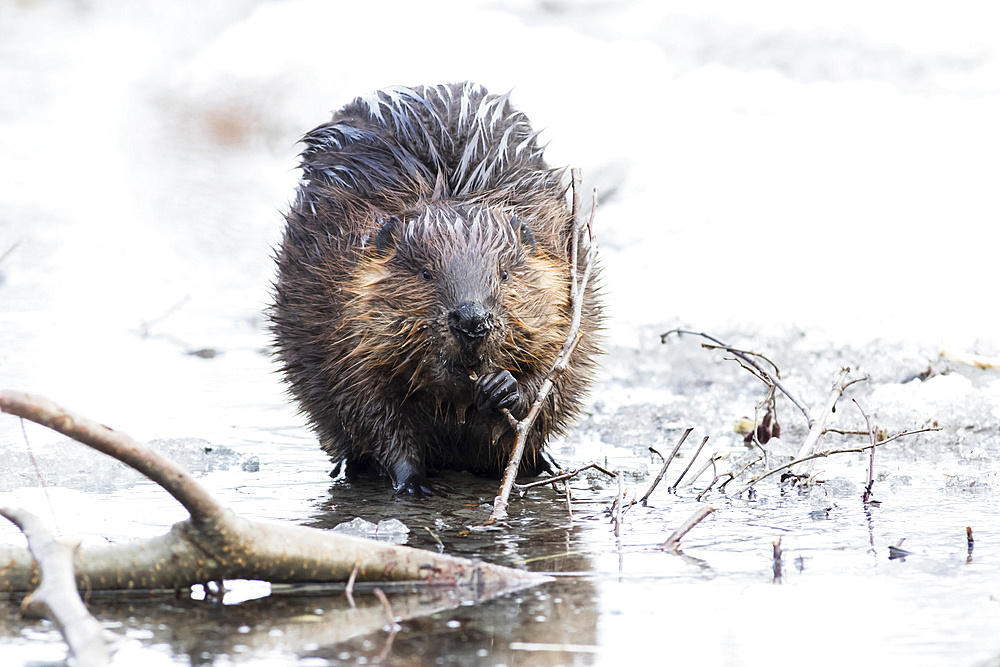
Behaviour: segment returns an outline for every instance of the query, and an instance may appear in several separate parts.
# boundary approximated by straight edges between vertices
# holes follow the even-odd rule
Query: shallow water
[[[847,3],[811,17],[776,5],[630,3],[623,10],[593,2],[570,11],[551,4],[440,4],[454,23],[426,28],[469,55],[447,62],[424,52],[343,68],[365,44],[358,35],[321,41],[320,19],[344,12],[363,25],[370,10],[309,2],[220,2],[207,14],[192,3],[151,4],[106,0],[73,5],[41,2],[0,8],[0,254],[0,384],[37,392],[159,448],[192,469],[220,500],[249,518],[331,528],[354,519],[401,519],[409,529],[405,544],[554,574],[552,582],[483,602],[449,591],[387,590],[401,621],[394,635],[371,591],[355,592],[359,609],[349,611],[342,591],[231,582],[226,596],[91,596],[89,605],[113,638],[116,664],[368,664],[384,656],[388,664],[593,665],[670,662],[756,666],[790,658],[821,664],[983,665],[1000,663],[997,468],[1000,452],[1000,375],[941,357],[941,350],[997,355],[996,316],[982,287],[993,283],[996,164],[975,157],[996,152],[997,58],[982,5],[956,8],[964,28],[904,8],[908,21]],[[444,478],[456,493],[418,501],[393,497],[387,485],[330,479],[328,462],[286,398],[268,355],[263,316],[272,272],[270,253],[296,179],[294,140],[352,96],[384,84],[468,78],[510,88],[552,139],[552,159],[579,161],[603,195],[598,221],[610,301],[610,351],[586,418],[552,452],[568,468],[594,461],[623,473],[627,498],[642,495],[666,454],[686,426],[696,428],[647,505],[629,507],[617,538],[609,515],[618,482],[592,470],[572,481],[571,517],[563,493],[544,486],[512,501],[510,518],[499,528],[482,530],[497,483],[454,472]],[[815,462],[818,483],[805,491],[761,481],[754,496],[704,491],[712,471],[667,492],[704,436],[711,436],[693,471],[711,454],[727,455],[719,471],[755,457],[732,428],[764,396],[763,384],[692,337],[659,341],[659,334],[683,322],[778,362],[785,384],[817,414],[841,365],[871,378],[845,395],[831,424],[848,431],[863,427],[859,404],[888,432],[935,426],[942,430],[905,437],[877,450],[873,507],[860,502],[868,474],[868,454],[843,454]],[[0,420],[0,503],[27,506],[62,535],[99,543],[159,535],[185,515],[163,491],[57,435],[8,417]],[[64,643],[49,622],[19,619],[16,598],[0,598],[0,664],[63,663]],[[616,101],[636,99],[631,85],[662,115],[643,140],[592,141]],[[491,30],[515,32],[539,49],[501,62],[462,41]],[[792,455],[807,432],[805,417],[781,397],[782,438],[767,445],[772,466]],[[704,502],[717,510],[683,539],[679,555],[657,547]],[[400,6],[385,41],[400,44],[413,9]],[[579,58],[557,82],[537,59]],[[858,446],[866,438],[830,434],[825,447]],[[14,527],[0,524],[0,541],[20,543]],[[909,556],[889,559],[899,541]],[[773,543],[783,551],[777,576]],[[970,554],[965,526],[977,537]]]

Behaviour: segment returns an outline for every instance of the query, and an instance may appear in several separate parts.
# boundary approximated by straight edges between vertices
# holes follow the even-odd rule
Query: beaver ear
[[[510,223],[516,233],[519,237],[521,242],[533,253],[536,248],[536,242],[535,237],[530,227],[515,214],[510,218]]]
[[[384,254],[395,246],[395,242],[394,233],[400,228],[402,224],[399,218],[395,216],[391,217],[383,221],[375,240],[375,246],[377,254]]]

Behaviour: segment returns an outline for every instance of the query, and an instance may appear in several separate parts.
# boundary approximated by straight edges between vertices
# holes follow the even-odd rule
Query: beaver
[[[278,267],[270,318],[276,353],[289,388],[338,470],[343,463],[350,478],[371,470],[391,477],[397,493],[423,495],[447,490],[428,476],[444,468],[496,477],[506,464],[515,436],[502,409],[520,418],[526,414],[568,333],[572,315],[569,294],[570,251],[573,227],[563,169],[548,168],[528,118],[510,105],[509,94],[496,96],[473,82],[423,87],[391,87],[356,99],[303,137],[302,176],[276,257]],[[579,413],[600,351],[601,313],[596,266],[585,292],[580,341],[567,370],[546,399],[527,442],[521,470],[531,476],[550,467],[542,450],[550,435],[562,433]]]

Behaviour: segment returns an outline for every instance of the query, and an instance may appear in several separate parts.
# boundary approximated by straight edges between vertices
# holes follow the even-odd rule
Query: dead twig
[[[670,454],[664,462],[660,470],[654,479],[646,493],[640,498],[639,502],[644,505],[649,497],[663,478],[668,467],[678,452],[683,443],[693,430],[693,427],[689,427],[683,433]]]
[[[854,448],[835,449],[818,452],[802,458],[798,458],[754,478],[740,489],[736,495],[742,494],[767,477],[810,460],[827,457],[835,454],[862,453],[874,447],[883,446],[901,437],[926,432],[933,432],[942,430],[939,426],[908,431],[903,431],[871,445]]]
[[[193,477],[189,472],[158,452],[137,443],[129,436],[81,416],[70,413],[46,398],[7,390],[0,395],[0,410],[24,418],[56,431],[118,460],[133,468],[161,486],[186,508],[194,522],[208,522],[219,518],[225,510]]]
[[[565,342],[550,370],[546,376],[526,416],[514,425],[512,416],[508,416],[516,433],[514,446],[511,452],[492,511],[485,524],[489,525],[506,518],[510,494],[514,484],[529,432],[554,384],[567,368],[571,356],[582,336],[580,328],[586,291],[595,263],[597,244],[592,231],[594,218],[597,208],[597,197],[595,189],[589,220],[584,224],[579,212],[578,193],[582,179],[580,169],[572,169],[574,231],[572,241],[570,294],[573,314]],[[582,276],[577,281],[579,243],[585,233],[588,241]]]
[[[858,382],[867,380],[867,376],[849,381],[847,379],[850,373],[850,368],[844,367],[835,375],[832,385],[824,410],[818,419],[812,420],[809,424],[810,430],[796,457],[804,462],[812,460],[809,456],[818,451],[823,438],[826,423],[835,410],[837,401],[848,387]],[[809,472],[809,468],[801,468],[794,471],[796,475],[803,475]]]
[[[876,431],[868,414],[863,409],[860,404],[856,399],[851,399],[861,412],[866,422],[870,442],[871,446],[870,451],[870,460],[868,480],[864,493],[862,495],[862,500],[864,504],[868,504],[872,502],[878,503],[872,500],[872,492],[874,481],[874,460],[877,441]]]
[[[377,587],[373,589],[373,594],[378,598],[382,605],[386,616],[386,621],[389,626],[393,626],[396,622],[392,607],[385,593],[381,589]]]
[[[620,537],[620,530],[622,518],[624,499],[624,484],[621,471],[619,470],[617,475],[618,491],[615,502],[616,510],[614,517],[615,528],[614,533],[616,537]]]
[[[889,551],[889,559],[892,560],[901,559],[905,560],[905,558],[913,553],[902,548],[902,545],[906,538],[901,538],[896,545],[889,545],[888,549]]]
[[[445,548],[444,545],[437,534],[432,531],[429,527],[425,526],[425,530],[430,534],[437,544],[439,553],[444,553]]]
[[[763,454],[745,464],[738,472],[732,473],[728,473],[731,478],[719,486],[719,491],[725,491],[725,488],[728,484],[742,476],[749,468],[764,459]]]
[[[709,436],[705,436],[693,455],[689,461],[688,465],[685,468],[672,486],[668,488],[668,492],[675,492],[686,474],[688,473],[698,456],[709,439]]]
[[[610,477],[615,477],[616,473],[610,471],[595,463],[590,463],[588,465],[563,473],[525,484],[514,484],[514,489],[523,494],[529,489],[571,479],[577,476],[581,473],[589,469],[595,469],[604,474]]]
[[[24,417],[19,420],[26,450],[37,480],[45,498],[57,532],[59,532],[59,524],[51,497],[49,493],[47,484],[36,459],[26,430]]]
[[[696,500],[700,502],[705,495],[709,492],[720,479],[721,477],[717,469],[716,462],[728,457],[728,454],[719,454],[717,453],[711,457],[708,463],[693,479],[697,479],[707,468],[710,465],[713,469],[713,478],[709,485],[696,496]],[[732,474],[730,473],[722,473],[725,474]]]
[[[804,415],[811,427],[812,418],[808,408],[785,387],[778,376],[776,365],[762,354],[742,350],[733,347],[706,333],[680,329],[673,329],[661,335],[661,342],[665,342],[670,335],[676,334],[680,335],[685,334],[699,336],[711,341],[716,345],[702,345],[708,349],[723,349],[744,362],[754,369],[759,378],[771,384],[783,393]],[[753,357],[758,357],[768,362],[775,370],[773,374],[767,370]]]
[[[685,481],[684,486],[693,486],[702,475],[707,471],[709,467],[716,468],[716,462],[728,457],[728,454],[721,454],[717,452],[712,454],[706,462],[691,476]],[[717,469],[712,473],[717,478]]]
[[[41,585],[23,600],[21,608],[23,613],[48,618],[54,622],[67,642],[71,654],[76,664],[82,667],[95,667],[110,664],[110,655],[102,634],[102,627],[88,611],[78,593],[73,567],[73,548],[56,540],[45,528],[40,519],[31,513],[19,508],[0,508],[0,514],[16,525],[26,537],[30,550],[41,570]]]
[[[679,548],[680,540],[693,528],[710,514],[715,511],[715,508],[708,505],[704,505],[693,513],[681,526],[677,528],[663,544],[659,548],[670,551],[677,552]]]

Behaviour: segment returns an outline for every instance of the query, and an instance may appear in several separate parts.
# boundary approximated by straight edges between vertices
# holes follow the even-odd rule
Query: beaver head
[[[563,340],[553,323],[566,316],[567,296],[565,269],[537,243],[529,225],[512,212],[471,205],[463,206],[437,202],[410,214],[378,220],[364,248],[344,318],[349,333],[357,342],[351,355],[358,366],[405,381],[408,394],[427,389],[439,399],[464,403],[470,395],[470,374],[480,375],[505,369],[515,374],[539,364],[550,364]]]

